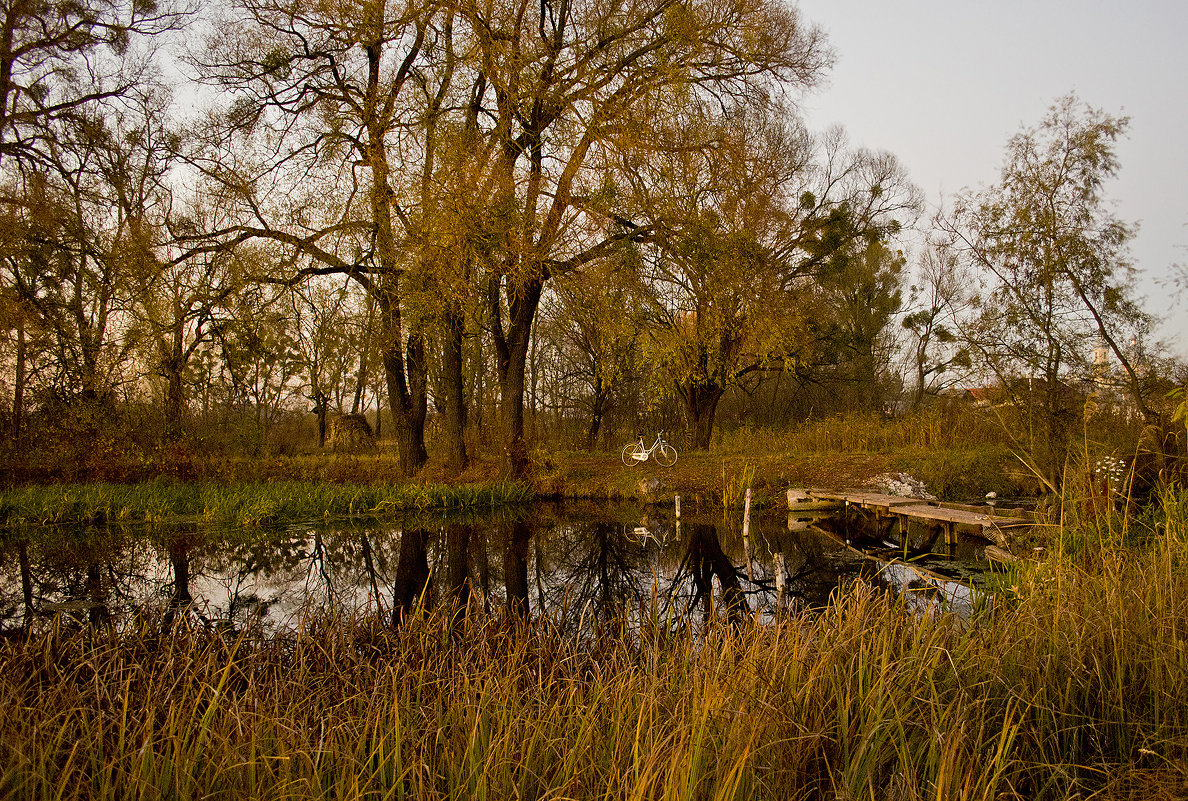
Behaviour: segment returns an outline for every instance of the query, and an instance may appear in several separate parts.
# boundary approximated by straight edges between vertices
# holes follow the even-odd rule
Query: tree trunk
[[[315,411],[318,429],[318,449],[324,449],[326,444],[328,406],[328,399],[325,393],[316,389],[313,399],[315,403]]]
[[[183,348],[183,334],[179,327],[175,327],[171,335],[167,353],[161,346],[162,354],[161,365],[166,381],[164,405],[163,437],[166,442],[175,442],[180,439],[182,428],[182,421],[185,411],[185,400],[183,379],[187,356]]]
[[[591,416],[585,438],[585,450],[590,451],[595,449],[608,400],[601,373],[595,370]]]
[[[463,366],[464,320],[460,315],[451,313],[447,320],[447,334],[443,349],[443,369],[446,395],[443,425],[446,470],[454,474],[460,473],[466,468],[468,460],[465,443],[465,431],[467,411],[465,401]]]
[[[183,377],[180,369],[174,369],[170,366],[167,370],[166,383],[164,433],[166,441],[176,441],[180,436],[182,428],[181,422],[184,412],[184,400]]]
[[[162,632],[167,632],[171,629],[178,614],[188,608],[193,602],[190,586],[189,544],[178,538],[173,538],[169,544],[169,556],[174,579],[173,584],[173,591],[170,598],[169,607],[162,621]]]
[[[705,620],[709,620],[713,614],[713,576],[717,576],[721,588],[723,605],[726,609],[728,618],[733,622],[744,620],[749,611],[749,606],[740,584],[735,566],[723,551],[715,527],[710,524],[689,524],[690,544],[686,559],[692,574],[696,591],[694,602],[700,597],[705,602]]]
[[[391,350],[385,349],[382,355],[386,373],[389,403],[398,455],[402,471],[410,477],[416,474],[428,459],[424,443],[424,426],[427,402],[423,368],[423,347],[410,342],[410,350],[408,355],[410,387],[403,386],[404,370],[403,352],[399,349]],[[419,381],[420,387],[419,393],[415,388]],[[413,379],[414,372],[419,375]]]
[[[28,543],[27,539],[20,539],[18,546],[18,557],[22,589],[22,597],[24,609],[24,626],[26,633],[31,632],[34,619],[33,590],[31,564],[28,552]]]
[[[426,533],[423,529],[404,529],[401,535],[400,551],[393,586],[392,618],[394,626],[401,621],[405,613],[411,611],[427,594],[427,588],[430,578],[427,556]]]
[[[442,594],[458,609],[464,609],[469,604],[471,589],[469,578],[469,555],[471,539],[474,535],[474,526],[469,524],[451,523],[446,525],[447,563],[446,587]]]
[[[532,325],[543,287],[541,279],[532,279],[516,287],[510,294],[508,305],[509,324],[505,332],[502,323],[502,317],[497,284],[489,294],[500,384],[500,411],[504,434],[505,453],[514,479],[527,476],[529,465],[524,425],[524,410],[527,358],[531,337]]]
[[[685,409],[688,422],[693,432],[693,444],[695,449],[708,449],[711,439],[716,408],[724,392],[722,388],[714,384],[704,383],[683,388],[681,393],[685,402]]]
[[[398,298],[385,296],[379,298],[383,331],[383,344],[381,351],[399,459],[402,471],[408,476],[414,476],[428,459],[424,443],[424,428],[427,406],[427,379],[423,333],[418,331],[410,334],[402,346],[402,330]]]
[[[21,452],[22,438],[24,398],[26,379],[26,362],[27,342],[23,315],[18,313],[17,324],[17,343],[12,418],[13,416],[13,440],[18,453]]]

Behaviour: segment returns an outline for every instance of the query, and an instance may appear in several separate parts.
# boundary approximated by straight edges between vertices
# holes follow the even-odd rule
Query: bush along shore
[[[380,516],[413,510],[486,508],[531,500],[533,492],[527,485],[510,482],[453,485],[439,484],[363,484],[304,481],[248,482],[229,484],[208,481],[189,482],[162,480],[129,485],[100,483],[34,486],[0,492],[0,525],[10,526],[138,521],[161,522],[188,517],[214,523],[254,526],[330,516]]]
[[[311,610],[294,630],[275,633],[198,624],[181,616],[168,625],[148,612],[123,629],[70,623],[62,616],[0,643],[0,707],[11,711],[0,724],[0,796],[18,798],[596,798],[667,799],[1182,798],[1188,788],[1188,494],[1163,494],[1153,536],[1140,547],[1122,545],[1110,531],[1052,531],[1053,541],[1095,540],[1096,548],[1049,548],[1044,561],[1016,563],[999,577],[1001,589],[965,617],[920,607],[860,582],[839,588],[825,607],[798,610],[767,624],[661,620],[644,608],[631,626],[606,620],[595,633],[572,635],[550,620],[439,605],[394,619]]]

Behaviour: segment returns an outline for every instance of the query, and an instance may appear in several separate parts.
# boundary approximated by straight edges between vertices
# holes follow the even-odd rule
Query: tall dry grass
[[[594,639],[569,636],[551,622],[437,612],[412,616],[396,627],[373,617],[333,618],[311,614],[292,632],[270,635],[181,624],[165,632],[150,614],[126,631],[65,628],[61,621],[0,649],[0,796],[15,798],[607,798],[626,799],[833,798],[1175,798],[1188,790],[1188,500],[1167,492],[1160,536],[1142,551],[1111,548],[1070,558],[1057,549],[1045,563],[1014,569],[972,618],[912,613],[910,604],[860,584],[840,590],[825,609],[800,611],[773,625],[701,629],[652,621],[641,632],[611,627]]]
[[[771,429],[746,427],[721,434],[719,449],[725,453],[764,451],[802,453],[875,453],[905,450],[942,450],[967,448],[977,446],[1010,444],[998,422],[959,404],[934,406],[902,417],[889,420],[878,414],[849,414],[807,421],[792,429]]]

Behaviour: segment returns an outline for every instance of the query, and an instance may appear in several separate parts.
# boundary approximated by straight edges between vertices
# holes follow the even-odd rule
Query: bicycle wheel
[[[639,451],[637,443],[631,443],[623,448],[621,457],[624,465],[631,466],[637,465],[642,461],[634,457]]]
[[[673,446],[663,443],[658,450],[656,454],[656,460],[661,466],[670,467],[676,463],[678,456],[677,450]]]

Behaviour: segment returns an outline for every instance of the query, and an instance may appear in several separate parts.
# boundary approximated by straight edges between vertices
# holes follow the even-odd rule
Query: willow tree
[[[1100,337],[1120,362],[1129,379],[1135,402],[1151,424],[1160,422],[1143,397],[1137,371],[1126,348],[1132,332],[1145,327],[1146,317],[1131,295],[1134,271],[1127,250],[1135,228],[1114,216],[1103,188],[1120,168],[1114,145],[1125,132],[1127,120],[1087,106],[1072,95],[1057,100],[1039,126],[1026,128],[1009,141],[999,184],[961,197],[945,226],[970,263],[978,269],[985,285],[982,312],[973,332],[973,342],[986,366],[996,372],[1022,405],[1040,407],[1039,432],[1031,446],[1035,465],[1051,489],[1059,488],[1069,449],[1075,413],[1065,381],[1088,376],[1089,345]]]
[[[780,85],[802,88],[817,82],[830,57],[819,32],[802,23],[794,8],[773,0],[674,0],[594,1],[463,0],[459,8],[473,41],[471,105],[476,109],[473,160],[481,166],[479,190],[488,212],[479,222],[489,319],[496,352],[506,452],[515,473],[525,470],[524,404],[526,365],[533,324],[544,286],[556,276],[577,271],[628,243],[649,240],[656,230],[623,214],[625,205],[609,173],[621,154],[654,151],[660,138],[657,124],[676,107],[709,109],[746,102],[763,105]]]
[[[709,136],[710,147],[673,148],[669,153],[625,163],[640,214],[659,231],[643,252],[644,281],[651,293],[650,352],[680,397],[695,447],[709,447],[717,405],[728,390],[768,371],[816,362],[823,350],[814,340],[814,331],[839,315],[822,292],[822,281],[860,264],[863,251],[899,229],[896,217],[915,213],[916,195],[895,158],[850,148],[838,132],[814,140],[791,115],[776,116],[748,110],[722,116],[711,127],[698,120],[687,120],[681,138]]]
[[[228,92],[228,109],[192,162],[220,184],[227,202],[239,210],[240,221],[213,233],[214,245],[197,242],[195,248],[228,247],[251,238],[269,239],[288,250],[280,265],[288,271],[262,279],[295,282],[309,276],[340,273],[357,282],[375,303],[378,347],[385,372],[400,461],[405,473],[415,473],[427,459],[424,436],[427,401],[426,322],[418,289],[422,283],[424,243],[429,239],[428,182],[416,177],[431,174],[437,121],[450,93],[454,73],[453,14],[432,1],[350,0],[339,3],[236,0],[228,6],[197,65],[204,79]]]

